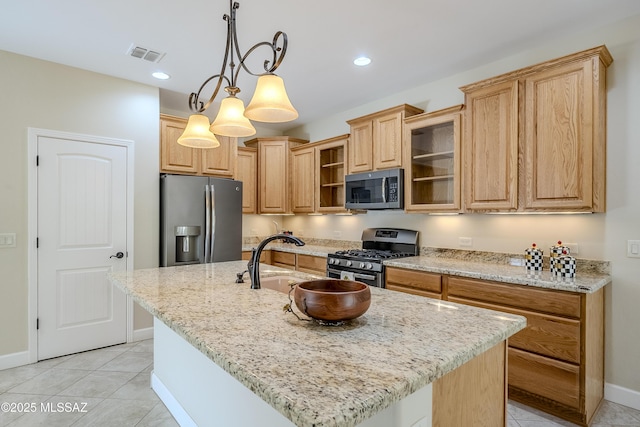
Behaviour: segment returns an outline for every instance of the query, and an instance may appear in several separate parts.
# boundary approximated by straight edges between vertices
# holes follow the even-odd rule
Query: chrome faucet
[[[262,251],[269,242],[280,239],[284,241],[289,241],[293,243],[297,246],[304,246],[305,244],[303,241],[291,235],[283,234],[278,234],[265,238],[256,248],[252,249],[252,255],[248,265],[249,275],[251,282],[251,289],[260,289],[259,266],[259,262]]]

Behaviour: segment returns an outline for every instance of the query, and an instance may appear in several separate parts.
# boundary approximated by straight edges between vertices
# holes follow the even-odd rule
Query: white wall
[[[2,76],[0,80],[0,153],[0,233],[17,233],[17,247],[0,249],[0,356],[27,350],[27,248],[30,243],[27,238],[27,162],[33,160],[27,159],[27,128],[31,127],[132,140],[135,142],[135,155],[134,258],[136,268],[158,266],[158,239],[159,113],[159,96],[156,88],[6,52],[0,50],[0,68]],[[139,308],[135,313],[135,327],[140,328],[152,325],[151,317]]]
[[[640,393],[640,334],[637,327],[640,323],[640,259],[626,258],[626,239],[640,239],[640,201],[638,185],[640,180],[640,48],[640,15],[587,34],[580,34],[526,51],[516,55],[365,105],[289,131],[287,135],[315,141],[350,132],[346,120],[404,103],[412,104],[429,111],[463,103],[464,97],[457,87],[496,75],[606,43],[615,60],[608,70],[607,188],[607,212],[603,214],[577,215],[492,215],[470,214],[454,216],[435,216],[390,212],[351,216],[306,216],[284,217],[285,226],[298,235],[321,238],[333,238],[337,230],[343,240],[359,240],[362,228],[376,226],[395,226],[421,230],[421,246],[458,248],[458,237],[472,237],[474,250],[520,253],[533,242],[546,249],[558,239],[580,245],[578,257],[612,261],[613,283],[606,291],[606,338],[605,373],[607,382]],[[640,408],[640,394],[631,393],[637,401],[636,406]]]

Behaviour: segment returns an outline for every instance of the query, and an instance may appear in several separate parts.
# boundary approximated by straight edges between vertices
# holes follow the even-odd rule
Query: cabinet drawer
[[[448,280],[448,295],[516,307],[569,317],[579,318],[581,310],[581,298],[579,294],[567,292],[536,288],[518,285],[508,284],[456,277],[451,276]]]
[[[402,269],[390,267],[386,269],[386,287],[391,290],[390,286],[397,285],[403,288],[402,290],[406,292],[410,291],[406,288],[438,294],[442,293],[442,276],[438,274]]]
[[[420,289],[412,288],[400,285],[393,284],[387,283],[386,285],[386,289],[396,291],[412,294],[435,299],[442,299],[442,294],[438,293],[425,291]]]
[[[260,259],[260,263],[269,264],[271,264],[271,250],[264,250],[261,254]],[[241,255],[241,259],[244,260],[250,260],[251,258],[252,252],[250,251],[243,251]]]
[[[292,253],[285,252],[273,251],[271,257],[273,265],[282,264],[292,267],[296,265],[296,254]]]
[[[326,271],[327,261],[326,257],[320,257],[302,254],[298,254],[297,259],[297,270],[314,272],[315,273],[320,273],[324,275]]]
[[[509,338],[509,346],[578,364],[580,360],[580,322],[576,320],[542,314],[525,310],[511,308],[450,296],[449,301],[525,316],[527,320],[527,327]]]
[[[510,387],[514,387],[561,403],[574,408],[579,408],[580,394],[579,366],[536,355],[517,349],[509,348],[508,367],[508,382]]]

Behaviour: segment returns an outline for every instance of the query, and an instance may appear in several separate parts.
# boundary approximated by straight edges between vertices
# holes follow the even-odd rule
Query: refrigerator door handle
[[[205,251],[204,258],[204,262],[207,263],[211,261],[211,195],[209,189],[209,185],[205,185],[205,242],[204,247]]]
[[[213,184],[210,184],[209,189],[210,187],[210,262],[214,262],[215,235],[216,229],[216,217],[215,194],[215,188]]]

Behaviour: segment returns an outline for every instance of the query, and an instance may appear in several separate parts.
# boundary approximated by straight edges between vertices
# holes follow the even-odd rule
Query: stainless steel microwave
[[[404,209],[404,187],[403,183],[404,169],[397,168],[347,175],[345,178],[345,207],[348,209],[359,209],[363,210],[376,209]]]

